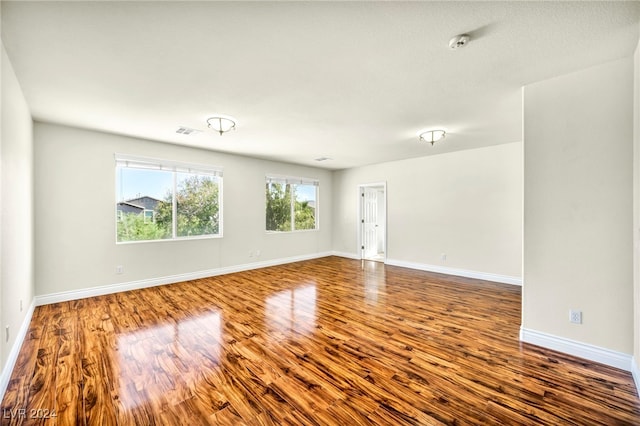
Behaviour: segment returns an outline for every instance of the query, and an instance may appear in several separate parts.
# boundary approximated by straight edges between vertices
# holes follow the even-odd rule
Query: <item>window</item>
[[[154,222],[155,220],[155,211],[153,210],[145,210],[144,212],[144,216],[145,222]]]
[[[222,170],[208,166],[184,164],[168,161],[132,157],[116,154],[116,189],[117,193],[116,218],[117,242],[146,241],[191,238],[213,237],[222,235],[222,212],[221,205],[222,183]]]
[[[283,232],[302,230],[313,230],[318,229],[318,190],[319,184],[317,180],[299,178],[272,176],[266,176],[266,231]]]

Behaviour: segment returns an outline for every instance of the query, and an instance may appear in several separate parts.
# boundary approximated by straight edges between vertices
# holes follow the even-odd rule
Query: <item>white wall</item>
[[[633,228],[634,236],[634,254],[633,258],[634,262],[634,356],[635,366],[634,375],[639,393],[640,393],[640,41],[639,41],[634,54],[634,113],[633,117],[634,121],[634,162],[633,166],[634,176],[633,180],[634,184],[634,209],[633,220],[634,224]]]
[[[633,244],[632,240],[633,126],[633,60],[631,57],[526,86],[524,92],[524,257],[523,328],[627,354],[633,353]],[[583,325],[569,323],[569,309],[580,309],[583,313]]]
[[[35,158],[36,236],[36,293],[42,295],[72,291],[101,286],[210,270],[251,263],[329,252],[331,248],[331,198],[332,176],[330,171],[219,153],[44,123],[35,123]],[[184,241],[167,241],[115,245],[115,167],[114,156],[115,152],[126,154],[221,166],[224,170],[223,196],[224,238]],[[268,235],[265,230],[265,176],[268,172],[319,179],[320,230]],[[124,265],[124,274],[116,276],[115,265]],[[249,257],[250,251],[261,251],[260,257]]]
[[[387,220],[388,249],[387,258],[392,263],[410,264],[428,269],[434,266],[493,274],[519,279],[521,275],[522,221],[522,144],[518,142],[509,144],[392,162],[334,172],[334,211],[333,247],[336,251],[357,255],[358,185],[370,183],[387,182],[388,215]],[[446,261],[440,260],[443,253],[447,255]],[[425,146],[425,150],[438,147]]]
[[[0,361],[4,368],[34,296],[34,242],[33,225],[34,221],[32,121],[29,110],[3,45],[2,49],[1,108],[0,170],[1,177],[0,194],[0,242],[0,304],[1,308],[0,319],[2,327],[0,339],[2,343]],[[5,339],[5,326],[9,326],[9,340]],[[24,303],[20,311],[20,301]],[[1,394],[5,389],[0,389]]]

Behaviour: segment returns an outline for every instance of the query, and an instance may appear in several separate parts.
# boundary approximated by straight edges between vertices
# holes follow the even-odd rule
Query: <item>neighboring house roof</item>
[[[141,213],[144,211],[154,211],[159,203],[164,203],[164,201],[148,196],[141,196],[139,197],[123,201],[117,203],[117,210],[122,211],[126,213]]]
[[[124,202],[119,202],[118,205],[125,205],[137,208],[144,209],[144,206],[139,205],[126,201],[122,201]]]
[[[117,210],[120,211],[127,213],[141,213],[145,210],[143,206],[138,205],[131,203],[124,201],[126,202],[119,202],[117,205]]]
[[[127,202],[138,201],[143,200],[151,200],[157,202],[161,202],[163,201],[154,197],[143,195],[145,196],[141,196],[124,201]]]
[[[156,206],[160,203],[164,203],[164,201],[146,195],[123,201],[132,205],[139,206],[146,210],[155,210]]]

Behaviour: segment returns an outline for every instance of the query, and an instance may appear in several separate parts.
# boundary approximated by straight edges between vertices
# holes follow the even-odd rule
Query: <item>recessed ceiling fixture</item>
[[[208,127],[220,133],[220,135],[231,130],[235,130],[236,122],[234,118],[227,116],[214,116],[207,119]]]
[[[189,135],[201,133],[201,131],[196,129],[188,128],[189,127],[180,126],[176,131],[176,133],[180,134]]]
[[[466,34],[461,34],[453,37],[449,42],[449,47],[453,50],[464,47],[466,45],[467,45],[470,40],[470,36]]]
[[[436,142],[444,138],[446,133],[444,130],[432,130],[423,132],[419,135],[419,139],[422,141],[429,142],[433,146],[435,142]]]

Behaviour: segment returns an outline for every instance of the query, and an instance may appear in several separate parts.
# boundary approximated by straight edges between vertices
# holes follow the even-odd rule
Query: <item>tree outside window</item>
[[[221,197],[222,175],[221,171],[202,171],[190,166],[183,166],[156,164],[141,160],[117,161],[117,182],[118,200],[116,210],[117,242],[146,241],[213,236],[221,236]]]
[[[267,177],[266,184],[266,230],[273,232],[287,232],[299,230],[317,230],[317,198],[318,186],[317,181],[312,181],[296,178],[283,178]]]

